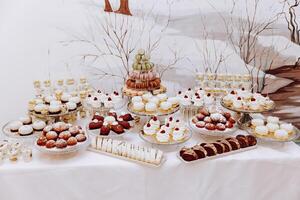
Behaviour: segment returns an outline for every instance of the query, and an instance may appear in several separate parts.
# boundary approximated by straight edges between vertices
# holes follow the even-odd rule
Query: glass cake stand
[[[266,108],[262,110],[252,110],[236,109],[232,107],[226,105],[223,101],[223,99],[221,99],[220,104],[225,108],[232,111],[240,114],[241,115],[237,122],[238,122],[239,125],[241,129],[247,129],[248,124],[249,124],[252,119],[253,118],[249,115],[251,114],[267,112],[273,110],[275,107],[275,103],[273,103],[273,104],[270,108]]]

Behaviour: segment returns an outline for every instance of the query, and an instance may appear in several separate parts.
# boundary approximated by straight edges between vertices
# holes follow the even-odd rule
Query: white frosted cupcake
[[[143,128],[143,132],[147,135],[155,135],[157,131],[158,130],[154,127],[150,125],[152,124],[148,123],[146,124],[145,124]]]
[[[259,135],[268,135],[269,130],[268,129],[266,126],[259,126],[255,127],[255,133]]]
[[[151,118],[149,122],[155,129],[159,129],[160,127],[160,122],[156,116],[155,116]]]
[[[288,139],[288,135],[289,136],[287,131],[282,129],[279,129],[274,132],[274,136],[275,138],[283,140]]]
[[[203,98],[202,100],[200,97],[201,96],[198,96],[194,98],[193,101],[193,105],[199,107],[203,106],[204,104]]]
[[[158,142],[165,143],[169,142],[170,138],[170,136],[165,130],[161,130],[157,133],[156,134],[156,138]]]
[[[270,132],[274,132],[279,129],[279,125],[276,123],[267,123],[266,125],[269,131]]]
[[[145,111],[149,113],[153,113],[156,112],[157,108],[157,105],[155,103],[149,102],[145,104]]]
[[[183,138],[184,140],[185,132],[185,128],[183,127],[177,128],[179,127],[175,128],[172,134],[173,140],[178,141],[182,140]]]
[[[143,111],[145,107],[145,104],[142,102],[134,102],[133,105],[133,110],[138,111]]]
[[[182,106],[190,106],[192,103],[190,99],[187,95],[184,95],[184,96],[180,98],[180,102]]]

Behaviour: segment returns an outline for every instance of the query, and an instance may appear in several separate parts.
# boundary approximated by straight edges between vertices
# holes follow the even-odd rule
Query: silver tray
[[[44,146],[41,146],[37,145],[37,139],[34,143],[34,147],[39,151],[42,153],[44,153],[52,155],[62,155],[72,153],[86,149],[90,143],[90,138],[89,140],[88,134],[85,134],[87,138],[86,141],[75,144],[77,145],[71,146],[67,146],[66,148],[60,149],[55,147],[53,148],[49,148],[49,149]]]
[[[246,129],[247,132],[252,135],[259,139],[264,141],[275,142],[290,142],[295,140],[300,136],[300,132],[299,129],[294,126],[294,134],[289,137],[288,139],[284,140],[278,139],[274,137],[266,136],[264,136],[254,133],[254,130],[252,128],[248,127]]]
[[[275,107],[275,101],[272,106],[273,107],[262,109],[264,110],[252,110],[236,109],[234,108],[226,105],[223,101],[223,99],[221,99],[220,104],[225,108],[232,111],[242,113],[261,113],[273,110]]]
[[[227,127],[224,131],[214,130],[208,130],[205,128],[200,128],[196,127],[196,126],[192,121],[192,119],[190,119],[189,122],[191,128],[194,132],[209,136],[218,137],[222,137],[227,136],[232,134],[238,130],[236,123],[235,123],[234,127],[229,129]]]
[[[177,157],[183,162],[188,164],[199,163],[209,160],[215,159],[230,155],[243,152],[255,149],[257,148],[257,145],[254,146],[243,148],[236,150],[231,151],[226,153],[218,154],[214,156],[207,157],[200,159],[199,159],[192,161],[187,161],[183,160],[182,156],[181,158],[179,151],[177,154]]]
[[[13,121],[11,121],[7,123],[2,127],[2,132],[3,132],[5,136],[16,139],[30,139],[39,137],[41,135],[42,131],[34,131],[33,134],[25,136],[22,136],[20,135],[16,132],[11,132],[9,128],[9,124]]]
[[[162,158],[160,163],[158,164],[150,163],[142,161],[137,160],[123,156],[118,155],[95,149],[90,146],[88,148],[89,151],[102,154],[108,156],[124,160],[137,163],[138,164],[140,164],[152,167],[156,167],[157,168],[161,166],[166,160],[165,161],[164,155]]]
[[[130,102],[127,104],[127,108],[129,112],[138,116],[147,116],[149,117],[156,116],[160,117],[158,116],[167,116],[175,113],[180,110],[180,105],[179,105],[175,108],[172,109],[174,110],[167,112],[162,112],[158,111],[154,113],[145,113],[144,111],[140,112],[135,111],[133,110]]]
[[[192,136],[192,134],[191,130],[187,129],[186,135],[183,139],[179,141],[175,141],[173,140],[169,142],[163,143],[156,140],[155,136],[149,136],[144,134],[142,129],[139,133],[140,138],[149,143],[159,145],[178,145],[184,143],[189,140]]]

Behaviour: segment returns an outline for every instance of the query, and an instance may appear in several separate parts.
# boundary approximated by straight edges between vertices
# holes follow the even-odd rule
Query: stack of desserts
[[[11,136],[26,136],[33,135],[33,134],[41,132],[46,126],[46,124],[44,121],[40,120],[33,121],[31,117],[29,116],[26,116],[22,117],[20,119],[9,123],[7,127],[3,129]]]
[[[214,156],[223,154],[226,155],[227,153],[241,149],[245,149],[256,145],[257,141],[255,137],[251,135],[238,135],[235,137],[230,137],[223,140],[217,140],[216,142],[210,143],[204,143],[198,144],[190,148],[183,147],[180,151],[179,154],[181,158],[185,161],[189,162]]]
[[[65,149],[69,147],[75,147],[75,146],[83,143],[87,140],[87,136],[84,130],[79,126],[77,126],[61,122],[54,123],[56,124],[46,126],[43,130],[43,132],[42,136],[40,136],[36,142],[37,145],[43,148],[50,149]]]
[[[134,112],[141,114],[144,114],[155,115],[159,113],[164,114],[171,113],[177,111],[179,108],[179,99],[176,97],[168,97],[165,93],[159,94],[155,96],[150,93],[145,93],[144,95],[140,96],[136,96],[132,97],[130,104],[129,102],[128,108]]]
[[[177,97],[179,98],[180,102],[181,105],[185,107],[192,106],[199,107],[212,105],[215,101],[213,96],[211,93],[207,93],[201,88],[195,87],[197,88],[193,89],[190,88],[184,91],[178,91]]]
[[[258,93],[252,93],[242,88],[243,89],[233,90],[222,99],[223,104],[227,107],[232,109],[239,110],[254,112],[261,112],[267,110],[268,110],[274,107],[274,103],[269,97],[265,97],[262,95]]]
[[[132,96],[141,95],[148,91],[150,91],[156,94],[160,93],[165,91],[165,88],[161,86],[161,80],[158,75],[152,62],[150,62],[150,56],[145,54],[145,51],[141,49],[135,57],[135,60],[132,66],[132,70],[130,73],[125,85],[123,89],[124,94],[127,96]]]
[[[96,130],[97,135],[106,136],[113,132],[114,133],[120,135],[124,133],[126,129],[127,130],[133,127],[133,125],[134,119],[132,115],[128,113],[123,113],[120,115],[113,111],[110,111],[107,116],[103,116],[99,114],[96,113],[93,117],[91,122],[89,122],[88,127],[88,129],[94,133],[95,133]]]
[[[289,140],[288,139],[296,134],[296,130],[294,126],[290,123],[280,122],[278,117],[269,116],[265,119],[257,118],[252,119],[251,122],[250,129],[252,133],[258,137],[269,138],[275,139],[281,141]]]
[[[174,141],[176,142],[185,140],[187,136],[189,131],[182,120],[171,117],[166,118],[164,124],[161,124],[161,123],[156,116],[153,116],[144,126],[142,131],[143,135],[153,137],[159,143],[168,143]]]
[[[159,150],[147,147],[140,146],[128,143],[124,141],[115,140],[108,138],[98,137],[94,137],[96,138],[92,138],[91,146],[92,150],[96,151],[97,152],[103,152],[110,155],[117,157],[121,157],[126,159],[141,162],[147,164],[155,165],[157,166],[161,164],[163,159],[163,152]]]
[[[32,152],[31,148],[29,148],[22,143],[18,142],[14,142],[5,140],[0,140],[0,163],[6,159],[10,159],[9,160],[14,162],[19,160],[22,159],[26,162],[31,161],[32,157]]]
[[[195,130],[199,130],[199,131],[203,130],[214,131],[214,132],[219,131],[224,132],[229,131],[234,128],[236,121],[229,112],[217,111],[212,111],[210,112],[207,108],[203,108],[199,111],[200,112],[193,117],[192,117],[191,121],[193,126]]]

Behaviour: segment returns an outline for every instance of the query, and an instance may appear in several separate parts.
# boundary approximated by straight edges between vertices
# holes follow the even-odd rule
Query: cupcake
[[[114,106],[114,104],[111,97],[108,97],[107,100],[104,101],[104,107],[107,108],[113,108]]]
[[[160,122],[156,116],[155,116],[151,118],[149,122],[155,129],[159,129],[160,127]]]
[[[47,109],[47,106],[44,104],[37,104],[34,108],[35,113],[37,114],[41,114],[43,110]]]
[[[151,135],[149,136],[154,135],[155,135],[157,131],[158,130],[149,123],[148,123],[144,125],[143,130],[143,131],[145,135]]]
[[[178,141],[182,140],[183,138],[184,140],[185,133],[185,129],[184,127],[180,127],[180,128],[177,127],[173,130],[172,135],[173,140]]]
[[[48,97],[47,95],[44,99],[44,100],[46,104],[50,104],[51,101],[55,101],[56,99],[54,96],[50,95]]]
[[[165,143],[169,142],[170,136],[165,130],[161,130],[157,133],[156,134],[156,138],[158,142]]]

